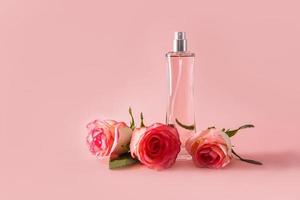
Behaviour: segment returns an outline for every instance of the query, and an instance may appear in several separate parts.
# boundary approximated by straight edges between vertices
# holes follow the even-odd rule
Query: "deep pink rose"
[[[90,152],[98,157],[112,156],[115,157],[119,155],[128,151],[128,147],[132,134],[132,130],[123,122],[117,122],[113,120],[104,120],[102,121],[98,120],[94,120],[87,125],[88,133],[87,138],[87,142]]]
[[[197,167],[218,168],[224,167],[231,162],[232,154],[231,149],[232,147],[229,138],[223,131],[211,128],[196,134],[187,140],[186,145],[186,149],[192,157],[194,162]]]
[[[133,158],[137,158],[140,162],[150,168],[159,170],[171,167],[174,163],[180,150],[180,146],[181,144],[179,138],[178,130],[174,127],[158,123],[156,123],[148,127],[141,128],[137,128],[133,133],[130,145],[131,154]]]

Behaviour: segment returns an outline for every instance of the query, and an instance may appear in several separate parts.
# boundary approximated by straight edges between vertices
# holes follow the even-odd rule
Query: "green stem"
[[[183,128],[187,129],[188,130],[195,130],[195,125],[194,124],[192,125],[186,125],[182,123],[176,118],[175,120],[177,124]]]
[[[262,165],[264,164],[258,161],[247,159],[243,158],[240,156],[232,149],[232,153],[238,158],[242,161],[245,162],[252,164],[258,165]]]
[[[140,127],[142,128],[145,127],[143,114],[142,111],[140,115],[141,121]]]
[[[131,107],[129,107],[129,113],[131,118],[130,127],[133,131],[135,128],[135,124],[134,117],[133,116]]]
[[[208,130],[211,129],[215,129],[217,127],[214,126],[209,127],[207,128]]]
[[[239,129],[231,130],[229,129],[224,132],[230,137],[234,136],[239,130],[249,128],[254,128],[254,125],[250,124],[245,124],[247,125],[244,125],[238,128]],[[224,130],[223,128],[222,131]]]

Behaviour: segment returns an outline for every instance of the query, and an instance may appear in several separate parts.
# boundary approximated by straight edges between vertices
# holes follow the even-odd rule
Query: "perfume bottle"
[[[187,47],[186,32],[175,32],[175,37],[173,43],[173,51],[167,53],[166,56],[168,67],[168,103],[166,116],[166,120],[167,124],[173,124],[178,130],[180,136],[181,144],[181,150],[178,156],[178,160],[188,160],[192,158],[186,151],[184,147],[187,139],[195,133],[196,129],[195,125],[194,100],[194,60],[195,54],[187,51]]]

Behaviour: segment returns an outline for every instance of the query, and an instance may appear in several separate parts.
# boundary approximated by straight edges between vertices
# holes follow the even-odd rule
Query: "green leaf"
[[[194,124],[192,125],[186,125],[182,123],[176,118],[175,120],[178,125],[183,128],[189,130],[195,130],[195,125]]]
[[[229,129],[224,132],[230,137],[234,136],[239,130],[247,128],[254,128],[254,125],[250,124],[245,124],[247,125],[244,125],[238,128],[239,129],[231,130]]]
[[[243,158],[240,156],[232,149],[232,153],[238,158],[240,158],[238,159],[244,162],[246,162],[252,164],[259,165],[263,165],[263,163],[259,161],[248,159]]]
[[[126,153],[113,160],[110,160],[109,163],[109,169],[116,169],[125,167],[133,165],[139,163],[139,161],[135,159],[132,158],[129,152]]]

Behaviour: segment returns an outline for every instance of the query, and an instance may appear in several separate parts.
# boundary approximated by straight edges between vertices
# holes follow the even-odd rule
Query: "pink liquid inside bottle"
[[[168,65],[168,87],[169,85],[168,92],[168,104],[166,116],[166,122],[169,124],[173,124],[178,129],[180,137],[181,143],[181,151],[178,157],[179,160],[187,160],[191,158],[186,151],[184,147],[187,139],[195,133],[195,129],[194,98],[193,90],[194,88],[194,60],[195,54],[187,51],[187,43],[186,38],[184,32],[175,32],[175,37],[173,45],[173,51],[166,54]]]

